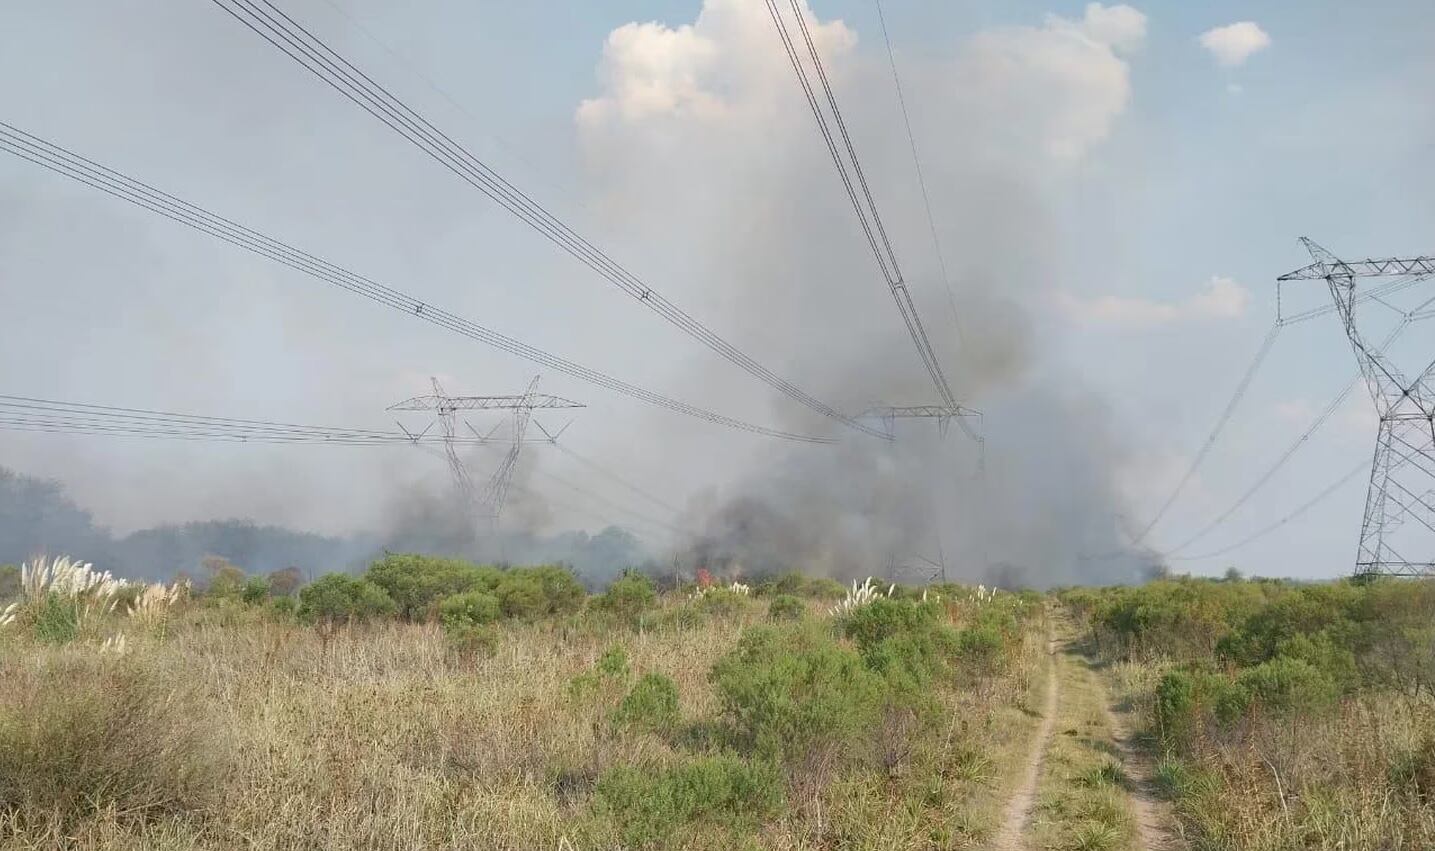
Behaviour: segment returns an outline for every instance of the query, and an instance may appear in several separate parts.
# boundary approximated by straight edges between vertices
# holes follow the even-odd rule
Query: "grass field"
[[[592,596],[558,568],[487,569],[444,559],[393,555],[360,577],[328,576],[295,592],[233,574],[213,577],[204,593],[92,581],[17,589],[0,635],[0,848],[462,848],[1083,849],[1414,849],[1435,847],[1435,736],[1430,585],[1311,585],[1183,580],[1130,588],[1069,590],[1053,595],[986,593],[963,587],[849,590],[794,575],[746,586],[657,590],[647,578],[629,574]]]

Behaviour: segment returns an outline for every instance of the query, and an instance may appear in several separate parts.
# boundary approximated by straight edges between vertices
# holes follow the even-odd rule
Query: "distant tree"
[[[240,597],[247,576],[242,568],[238,567],[222,556],[208,555],[201,559],[201,566],[207,576],[207,582],[204,590],[207,595],[217,597]]]
[[[1243,575],[1236,567],[1232,566],[1225,571],[1223,578],[1225,582],[1239,582],[1244,579]]]
[[[302,583],[302,574],[298,567],[291,566],[268,573],[269,594],[278,597],[285,597],[292,596],[299,588]]]

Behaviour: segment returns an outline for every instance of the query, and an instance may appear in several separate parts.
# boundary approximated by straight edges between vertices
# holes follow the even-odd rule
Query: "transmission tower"
[[[1343,261],[1306,237],[1301,240],[1315,262],[1280,277],[1277,282],[1325,280],[1380,418],[1367,501],[1363,517],[1355,570],[1356,576],[1435,576],[1435,360],[1412,379],[1399,369],[1385,351],[1366,342],[1358,327],[1355,306],[1364,299],[1356,294],[1356,279],[1402,277],[1418,280],[1435,275],[1435,257],[1393,258]],[[1411,311],[1401,311],[1402,325],[1430,316],[1430,300]]]
[[[504,506],[530,420],[544,434],[544,442],[555,443],[568,424],[551,433],[531,417],[534,410],[582,408],[584,404],[560,397],[534,392],[540,377],[536,375],[522,394],[487,396],[449,396],[436,378],[431,379],[434,394],[410,398],[389,407],[389,411],[414,411],[435,412],[443,437],[444,449],[456,490],[466,509],[479,514],[496,524]],[[485,411],[508,410],[513,412],[512,436],[509,448],[480,495],[456,447],[476,441],[457,437],[458,412],[463,411]],[[486,433],[481,433],[465,419],[464,424],[480,445],[494,442],[498,423]],[[404,430],[413,440],[428,432],[426,428],[417,435]]]

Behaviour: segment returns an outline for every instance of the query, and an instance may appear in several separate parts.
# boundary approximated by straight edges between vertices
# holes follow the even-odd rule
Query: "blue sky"
[[[1143,525],[1187,466],[1273,320],[1274,276],[1304,263],[1300,234],[1350,256],[1434,252],[1435,9],[1422,2],[1131,4],[891,1],[884,6],[959,303],[986,335],[969,362],[953,342],[872,2],[810,2],[880,204],[944,360],[992,428],[1013,560],[1037,562],[1105,539],[1065,525],[1079,506],[1083,525]],[[712,326],[806,388],[848,404],[917,401],[922,377],[858,236],[759,2],[491,4],[312,0],[280,4],[500,170]],[[809,426],[783,402],[627,303],[206,3],[166,11],[88,0],[59,0],[9,13],[0,34],[0,118],[378,278],[634,382],[757,418]],[[420,391],[431,373],[472,392],[505,392],[532,376],[529,366],[401,321],[93,195],[12,158],[0,160],[0,312],[27,318],[0,340],[1,392],[319,423],[385,425],[383,406]],[[290,449],[236,456],[227,448],[142,446],[0,433],[0,463],[70,482],[80,501],[120,528],[223,514],[343,532],[384,522],[404,493],[442,485],[442,470],[407,456],[317,457]],[[1354,359],[1331,318],[1287,329],[1207,464],[1149,542],[1170,547],[1230,503],[1354,374]],[[693,521],[774,472],[809,467],[771,446],[643,409],[555,375],[544,386],[594,403],[571,433],[575,445],[683,506]],[[1336,575],[1349,569],[1364,490],[1359,481],[1281,532],[1225,558],[1176,565],[1216,573],[1230,564],[1264,575]],[[1374,435],[1360,393],[1247,509],[1202,543],[1216,547],[1280,517],[1369,453]],[[1269,43],[1225,64],[1199,37],[1238,21],[1255,23]],[[571,512],[572,494],[524,507],[535,525],[601,525],[602,509]],[[1041,474],[1079,468],[1067,498],[1047,500]],[[952,527],[972,526],[970,498],[940,498]],[[1052,529],[1049,545],[1025,550],[1019,540],[1029,528]],[[635,105],[641,83],[672,98]]]

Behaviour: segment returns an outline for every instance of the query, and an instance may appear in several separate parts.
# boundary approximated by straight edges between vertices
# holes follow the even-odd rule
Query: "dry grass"
[[[714,661],[733,646],[745,625],[766,619],[765,607],[754,599],[733,615],[700,617],[691,628],[640,633],[604,628],[583,619],[507,625],[491,658],[456,652],[437,627],[388,623],[330,633],[269,620],[257,611],[232,608],[179,612],[166,632],[132,635],[124,657],[100,657],[92,646],[46,647],[13,635],[1,636],[0,729],[10,736],[13,718],[35,717],[38,729],[71,729],[76,741],[58,759],[81,761],[102,753],[109,771],[128,765],[151,775],[130,786],[68,776],[62,763],[2,763],[5,783],[72,782],[74,789],[15,805],[10,791],[0,807],[0,848],[309,849],[387,848],[588,849],[619,847],[613,827],[592,814],[592,790],[599,776],[614,765],[674,765],[705,749],[703,736],[719,709],[707,675]],[[912,740],[903,758],[882,770],[838,775],[803,806],[789,806],[753,839],[761,848],[949,848],[974,846],[993,829],[1004,795],[1001,767],[1016,761],[1035,722],[1019,709],[1040,667],[1039,626],[1014,670],[982,691],[945,693],[941,732]],[[642,673],[664,673],[678,685],[684,732],[671,736],[617,729],[610,723],[612,695],[576,696],[569,684],[615,642],[626,648],[632,684]],[[83,704],[94,712],[112,705],[114,719],[59,723],[58,693],[91,695]],[[729,847],[699,835],[683,847]],[[83,789],[128,789],[84,801]]]
[[[1391,693],[1367,692],[1350,697],[1330,716],[1256,717],[1223,734],[1198,740],[1188,755],[1158,754],[1157,777],[1172,800],[1188,842],[1197,851],[1283,851],[1294,848],[1369,851],[1435,848],[1435,706],[1429,701]],[[1109,669],[1115,691],[1130,709],[1129,717],[1135,725],[1150,722],[1154,690],[1167,664],[1159,660],[1149,662],[1116,662]],[[1422,769],[1430,779],[1421,784]]]

